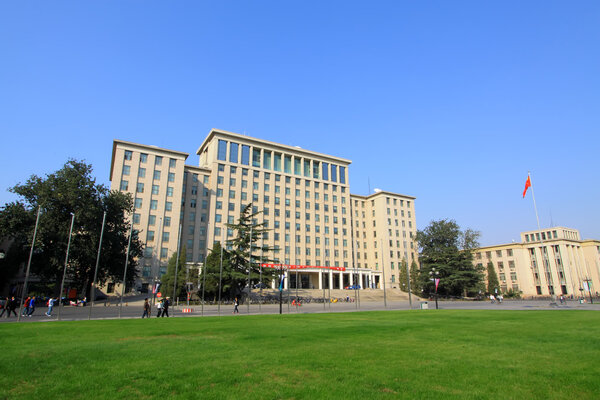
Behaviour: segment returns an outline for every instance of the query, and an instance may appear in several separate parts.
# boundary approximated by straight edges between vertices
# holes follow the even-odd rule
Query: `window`
[[[148,155],[144,153],[141,153],[140,156],[140,162],[142,163],[146,163],[147,161],[147,159]]]
[[[122,180],[120,185],[120,189],[121,191],[125,191],[128,190],[128,181],[126,180]]]
[[[171,218],[169,217],[165,217],[164,222],[163,226],[168,227],[171,225]]]
[[[160,180],[161,174],[161,172],[157,170],[154,171],[153,179],[156,180]]]
[[[173,195],[173,187],[167,187],[167,197],[172,197]]]
[[[150,230],[147,233],[147,235],[146,240],[149,241],[153,241],[155,236],[155,232]]]
[[[252,166],[256,167],[260,167],[261,155],[261,153],[260,149],[253,149],[252,154]]]
[[[169,232],[163,232],[162,238],[162,242],[164,243],[168,243],[169,242],[169,238],[170,236]]]
[[[146,169],[144,168],[139,168],[138,173],[138,177],[143,178],[145,178],[146,173]]]
[[[139,213],[134,213],[133,216],[133,223],[135,224],[139,224],[140,222],[141,217]]]
[[[155,159],[155,165],[159,166],[162,165],[162,161],[163,157],[161,156],[156,156]]]
[[[284,172],[287,173],[291,173],[291,156],[285,155],[284,158]]]
[[[221,161],[226,161],[227,143],[226,141],[222,140],[218,140],[218,146],[217,159]]]
[[[242,145],[242,156],[241,163],[245,165],[249,165],[250,151],[250,147],[247,145]],[[247,169],[246,172],[247,174]]]
[[[234,163],[238,163],[238,151],[239,145],[236,143],[230,142],[230,146],[229,161]]]
[[[297,175],[301,175],[301,159],[298,157],[294,157],[294,174]]]
[[[165,204],[165,210],[168,211],[172,211],[172,202],[167,201]]]
[[[130,151],[126,150],[124,154],[124,159],[127,160],[131,160],[132,158],[132,151]]]
[[[150,209],[152,210],[156,210],[157,208],[158,201],[156,200],[151,200],[151,204]]]
[[[148,225],[150,226],[154,226],[156,221],[156,216],[154,215],[149,215]]]
[[[263,162],[263,168],[266,169],[271,169],[271,159],[272,153],[269,151],[264,151]]]
[[[159,193],[159,185],[152,185],[152,194],[154,195],[158,195]]]
[[[276,172],[277,171],[281,172],[281,161],[282,155],[279,153],[275,153],[274,156],[274,163],[273,168]]]
[[[329,178],[329,164],[324,162],[322,164],[322,179],[324,180],[328,180]]]
[[[346,182],[345,173],[345,167],[340,166],[339,169],[339,182],[343,184],[347,183]]]
[[[170,182],[174,182],[175,180],[175,173],[168,173],[168,181]]]
[[[335,165],[331,165],[331,181],[333,182],[337,182],[337,166]]]
[[[140,198],[135,198],[135,208],[141,208],[142,206],[142,199]]]
[[[176,159],[170,158],[169,163],[169,168],[175,168],[176,166]]]

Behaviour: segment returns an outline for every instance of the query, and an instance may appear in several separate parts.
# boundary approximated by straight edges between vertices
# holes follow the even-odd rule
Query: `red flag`
[[[523,198],[524,198],[529,187],[531,187],[531,184],[530,177],[529,175],[526,181],[525,188],[523,192]]]

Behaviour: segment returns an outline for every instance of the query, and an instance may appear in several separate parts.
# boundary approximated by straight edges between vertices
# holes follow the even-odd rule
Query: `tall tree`
[[[417,296],[421,296],[423,295],[422,290],[422,286],[419,277],[419,269],[417,264],[415,260],[414,259],[411,263],[410,270],[411,292]]]
[[[488,282],[487,287],[487,292],[491,294],[491,293],[495,293],[495,289],[501,290],[500,289],[500,287],[498,277],[495,270],[493,263],[490,261],[487,265],[487,278]]]
[[[248,280],[248,274],[250,277],[250,287],[259,282],[260,276],[260,255],[263,254],[263,262],[271,261],[266,257],[272,249],[263,245],[260,241],[263,235],[267,234],[268,230],[265,226],[264,222],[258,222],[257,216],[262,212],[258,212],[251,203],[242,208],[239,219],[236,224],[227,224],[227,228],[234,231],[234,238],[227,241],[231,266],[233,271],[242,272],[245,274],[245,281],[237,281],[236,285],[238,294],[247,286]],[[269,282],[275,277],[276,272],[270,269],[263,270],[262,277],[263,282]]]
[[[408,271],[408,265],[406,259],[402,259],[400,266],[399,279],[399,286],[402,291],[407,292],[408,292],[408,280],[409,276]]]
[[[103,213],[107,214],[97,278],[99,286],[109,280],[120,281],[122,277],[130,226],[127,218],[133,209],[133,201],[131,195],[116,191],[110,191],[102,185],[97,184],[92,176],[92,166],[81,161],[69,160],[61,169],[43,178],[33,175],[23,184],[18,184],[9,190],[20,196],[21,200],[4,206],[0,212],[0,234],[14,241],[10,251],[16,261],[26,258],[28,249],[23,244],[30,245],[37,209],[42,209],[35,246],[36,251],[32,260],[31,273],[39,277],[49,293],[57,294],[62,276],[72,212],[76,215],[69,257],[68,281],[70,286],[88,292],[93,280],[102,225]],[[135,231],[131,242],[130,255],[127,276],[129,285],[136,279],[136,260],[142,253],[142,246]]]
[[[480,233],[470,229],[462,231],[455,221],[445,219],[437,221],[433,221],[423,231],[418,231],[416,239],[420,250],[421,270],[418,278],[426,293],[433,293],[435,289],[430,273],[435,268],[440,279],[438,291],[441,295],[461,296],[465,293],[477,293],[483,286],[483,268],[474,266],[472,250],[478,246],[477,240]]]
[[[177,264],[177,253],[172,254],[168,261],[166,274],[161,277],[161,291],[167,295],[171,296],[173,299],[180,298],[187,298],[186,278],[187,274],[186,265],[186,249],[185,247],[180,250],[179,261]],[[177,268],[177,279],[175,293],[173,292],[175,283],[175,274]]]

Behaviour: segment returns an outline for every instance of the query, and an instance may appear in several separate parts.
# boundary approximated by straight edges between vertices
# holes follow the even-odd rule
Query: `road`
[[[488,301],[439,301],[439,309],[476,310],[600,310],[600,304],[587,302],[582,304],[575,300],[570,300],[563,304],[551,305],[548,300],[506,300],[501,304],[497,303],[492,304]],[[421,309],[421,301],[413,301],[412,308],[408,301],[388,301],[386,306],[380,301],[359,302],[315,303],[305,304],[298,306],[283,304],[282,310],[284,314],[306,313],[341,312],[350,312],[384,310],[407,310],[412,309],[421,312],[435,312],[435,302],[431,301],[427,302],[428,310]],[[92,320],[127,318],[140,318],[143,312],[141,299],[124,302],[122,308],[114,303],[97,302],[93,307],[89,305],[85,307],[64,306],[61,310],[61,320],[68,321],[94,319]],[[233,306],[229,304],[223,304],[220,308],[215,305],[205,305],[203,309],[197,305],[187,306],[183,303],[169,308],[170,317],[232,316]],[[279,304],[251,304],[249,310],[245,303],[239,306],[240,315],[275,314],[279,313]],[[56,306],[51,317],[46,316],[47,307],[37,307],[32,317],[21,317],[21,322],[37,322],[44,321],[48,322],[58,320],[58,310]],[[17,317],[8,318],[4,317],[0,318],[0,323],[16,323]],[[183,308],[191,308],[192,312],[185,314]],[[154,306],[152,319],[156,317],[157,310]]]

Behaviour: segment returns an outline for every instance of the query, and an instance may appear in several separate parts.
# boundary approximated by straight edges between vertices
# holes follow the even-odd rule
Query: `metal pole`
[[[283,272],[283,267],[284,266],[280,265],[280,275],[279,294],[279,313],[282,314],[282,300],[283,282],[284,277]]]
[[[202,287],[202,294],[201,311],[201,315],[204,316],[204,310],[205,294],[206,274],[206,258],[204,262],[202,265],[203,282]]]
[[[223,261],[223,248],[224,244],[222,241],[221,245],[220,262],[219,284],[218,307],[218,314],[220,317],[221,313],[221,295],[222,289],[221,291],[222,281]]]
[[[409,306],[412,310],[412,298],[411,294],[410,277],[410,268],[408,262],[406,267],[407,271],[407,285],[409,300]]]
[[[131,222],[130,234],[129,236],[125,262],[123,279],[122,283],[122,287],[120,299],[119,312],[119,317],[120,319],[122,315],[122,311],[123,299],[126,286],[127,267],[129,258],[130,248],[133,232],[133,218]]]
[[[100,239],[99,244],[95,269],[94,278],[91,289],[91,302],[88,316],[88,320],[91,319],[92,308],[93,308],[95,301],[95,290],[97,275],[99,264],[100,259],[102,242],[105,224],[107,212],[105,211],[103,214],[103,219]]]
[[[59,295],[58,316],[58,320],[61,320],[62,297],[62,293],[64,289],[64,285],[67,268],[68,262],[69,253],[72,235],[72,232],[74,224],[74,217],[75,217],[74,213],[71,213],[72,218],[71,223],[69,234],[68,244],[66,254],[65,262],[61,284]]]
[[[249,254],[248,275],[248,289],[247,310],[248,315],[250,312],[250,306],[251,284],[251,278],[252,256],[252,243],[253,225],[251,225],[249,240]]]
[[[41,210],[41,206],[38,206],[38,210],[36,220],[30,253],[27,266],[25,279],[24,284],[22,297],[26,297],[29,277],[30,269],[35,242],[36,238],[39,221]],[[21,317],[23,301],[23,298],[22,298],[20,302],[19,311],[17,318],[17,322],[19,322]]]
[[[384,307],[387,308],[386,286],[385,274],[384,257],[383,252],[384,254],[383,247],[383,242],[380,238],[381,263],[382,261],[382,278],[383,282],[384,300]]]
[[[296,312],[298,312],[298,280],[298,271],[296,268],[296,280],[295,284],[296,288]]]
[[[262,311],[261,309],[262,301],[262,292],[263,290],[262,285],[263,287],[262,280],[262,265],[263,261],[264,241],[264,234],[261,239],[261,243],[260,264],[260,270],[259,275],[260,273],[259,284],[259,313],[263,312]],[[264,225],[264,220],[263,223]]]
[[[179,226],[179,234],[177,244],[177,253],[175,273],[174,281],[173,294],[172,296],[174,300],[177,298],[177,293],[176,289],[178,273],[178,266],[180,254],[180,243],[182,227],[182,223]],[[189,301],[188,304],[189,306]]]
[[[326,309],[325,300],[326,296],[325,295],[325,287],[323,279],[323,273],[324,272],[320,271],[321,277],[321,284],[323,292],[323,304],[324,310]],[[328,273],[327,275],[327,280],[328,278]]]

